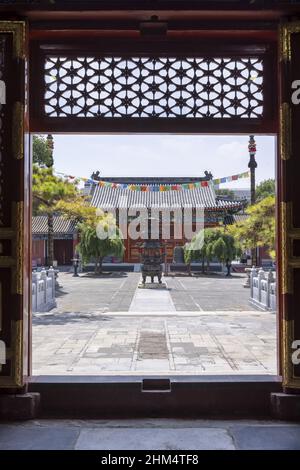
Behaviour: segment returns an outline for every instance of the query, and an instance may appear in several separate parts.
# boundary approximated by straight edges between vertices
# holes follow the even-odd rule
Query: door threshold
[[[240,374],[224,375],[192,375],[194,374],[184,375],[161,374],[149,374],[119,375],[115,374],[99,375],[34,375],[30,377],[29,384],[46,383],[58,383],[63,384],[78,383],[93,384],[126,382],[127,383],[140,383],[144,378],[159,379],[169,379],[173,382],[204,383],[222,383],[259,382],[281,383],[282,379],[280,376],[267,374],[249,375]]]
[[[36,376],[31,378],[28,391],[40,393],[41,397],[41,417],[96,419],[139,418],[148,418],[152,417],[169,418],[234,417],[271,417],[270,394],[282,391],[282,385],[281,378],[277,376],[183,376],[144,376]]]

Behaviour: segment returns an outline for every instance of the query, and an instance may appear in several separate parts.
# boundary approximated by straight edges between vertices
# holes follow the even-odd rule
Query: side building
[[[53,222],[54,236],[54,257],[58,265],[71,265],[75,246],[76,246],[77,240],[76,222],[65,218],[61,216],[54,216]],[[35,267],[47,265],[47,254],[48,232],[48,219],[46,215],[32,216],[32,266]]]

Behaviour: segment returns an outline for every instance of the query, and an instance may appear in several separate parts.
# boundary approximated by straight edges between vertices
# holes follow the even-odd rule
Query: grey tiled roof
[[[202,177],[179,177],[181,176],[175,177],[149,177],[100,177],[101,181],[117,183],[126,184],[135,184],[148,185],[171,184],[180,184],[197,182],[206,181],[210,181],[206,176]]]
[[[64,218],[60,216],[54,216],[53,224],[54,228],[54,235],[71,235],[75,232],[76,221]],[[32,216],[32,235],[45,235],[48,231],[48,225],[47,216]]]
[[[240,223],[248,219],[249,217],[249,215],[244,213],[238,213],[234,214],[227,214],[224,219],[224,220],[225,225],[230,225],[236,223]]]
[[[154,208],[181,208],[188,207],[208,209],[227,209],[239,207],[241,203],[237,201],[221,200],[216,198],[213,182],[209,181],[207,186],[199,187],[189,190],[184,189],[179,191],[174,190],[160,191],[133,191],[129,189],[115,188],[95,185],[92,189],[91,205],[95,207],[106,209],[125,208],[136,208],[141,207]]]

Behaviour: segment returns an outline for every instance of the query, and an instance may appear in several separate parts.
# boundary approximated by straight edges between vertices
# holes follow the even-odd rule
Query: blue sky
[[[214,136],[168,135],[134,135],[54,135],[54,158],[56,170],[76,176],[89,177],[93,171],[99,170],[102,176],[203,176],[204,170],[212,171],[214,178],[226,176],[246,171],[249,158],[248,151],[248,136]],[[274,176],[275,158],[275,138],[268,136],[257,136],[257,182]],[[250,183],[249,178],[227,184],[220,187],[247,188]]]

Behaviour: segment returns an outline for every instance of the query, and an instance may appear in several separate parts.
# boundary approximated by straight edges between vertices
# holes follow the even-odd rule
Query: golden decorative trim
[[[282,103],[280,110],[280,152],[282,160],[289,160],[291,156],[292,142],[292,131],[291,133],[292,124],[291,109],[288,103],[284,102],[286,103]]]
[[[15,250],[16,262],[16,266],[15,293],[22,295],[23,293],[23,258],[24,254],[23,249],[23,244],[24,222],[24,217],[23,213],[24,209],[24,205],[23,202],[17,202],[16,205],[16,245]]]
[[[287,321],[286,319],[283,319],[282,324],[282,340],[283,368],[283,384],[286,386],[290,379],[293,375],[293,370],[291,358],[291,350],[290,345],[292,341],[291,340],[291,327],[293,327],[293,325],[291,325],[291,321]]]
[[[281,202],[281,232],[282,248],[281,252],[282,260],[282,294],[293,294],[293,269],[300,268],[300,257],[293,256],[293,240],[297,239],[298,241],[300,238],[300,228],[293,227],[292,210],[292,202]]]
[[[294,22],[283,24],[280,28],[280,59],[287,62],[287,61],[291,61],[292,57],[291,44],[291,34],[300,33],[300,22],[296,21],[298,22]]]
[[[291,347],[294,340],[295,340],[294,329],[294,321],[290,320],[285,320],[284,318],[282,325],[282,334],[283,342],[282,346],[283,356],[283,386],[291,388],[300,388],[300,377],[296,377],[294,374],[294,368],[292,362],[292,355],[294,351]]]
[[[13,51],[14,57],[20,59],[24,58],[25,54],[25,47],[26,23],[23,21],[0,21],[0,33],[11,33],[13,36]]]
[[[14,352],[13,371],[12,375],[16,386],[21,387],[23,384],[23,322],[20,320],[16,321],[12,321],[12,333],[14,348]]]
[[[280,59],[286,61],[290,61],[291,59],[290,34],[289,36],[287,29],[284,25],[283,25],[280,29]]]
[[[287,294],[293,292],[292,278],[289,266],[289,260],[291,255],[290,250],[290,240],[288,234],[291,223],[291,217],[292,209],[291,202],[281,202],[281,239],[282,245],[281,249],[282,265],[282,276],[281,281],[282,294]]]
[[[300,239],[300,228],[295,228],[293,225],[293,206],[291,200],[290,202],[281,202],[281,234],[282,246],[281,255],[282,259],[281,278],[281,282],[282,294],[293,294],[294,289],[293,282],[293,271],[296,267],[300,269],[300,257],[295,257],[293,254],[293,240]],[[295,338],[294,335],[294,320],[288,318],[287,312],[284,312],[284,316],[282,322],[282,353],[283,375],[283,384],[285,387],[296,388],[300,388],[300,377],[296,377],[294,374],[294,367],[292,363],[292,352],[291,345]]]
[[[14,158],[18,159],[22,159],[24,155],[24,104],[18,101],[14,103],[13,110],[12,134],[12,149]]]

